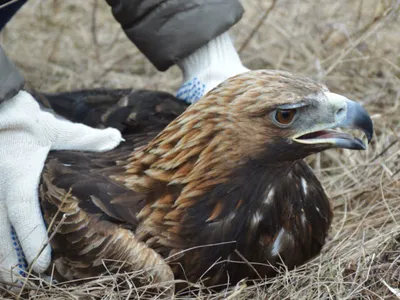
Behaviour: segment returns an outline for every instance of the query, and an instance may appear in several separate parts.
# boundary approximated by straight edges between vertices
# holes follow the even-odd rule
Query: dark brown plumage
[[[123,130],[126,142],[109,153],[89,153],[66,151],[52,152],[47,160],[41,182],[40,193],[42,208],[48,225],[55,216],[57,231],[51,243],[59,279],[71,279],[97,275],[105,271],[102,260],[106,260],[107,269],[115,271],[121,267],[113,261],[127,261],[121,270],[134,270],[145,268],[158,282],[180,278],[196,281],[202,279],[209,285],[248,278],[256,278],[274,275],[281,261],[289,268],[302,264],[319,253],[324,243],[332,217],[330,203],[319,181],[302,158],[310,154],[334,147],[361,149],[364,144],[351,136],[327,130],[339,126],[361,128],[371,139],[372,123],[362,108],[328,92],[325,87],[308,79],[277,71],[253,71],[229,79],[179,116],[187,107],[168,94],[152,92],[99,92],[107,99],[106,104],[89,106],[88,98],[97,99],[96,92],[55,95],[45,97],[54,109],[70,119],[100,126],[111,125]],[[290,124],[283,124],[292,117]]]

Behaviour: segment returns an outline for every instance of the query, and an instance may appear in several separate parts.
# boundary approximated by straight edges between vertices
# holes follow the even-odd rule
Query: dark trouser
[[[13,16],[22,6],[28,0],[19,0],[17,1],[12,3],[2,8],[0,8],[0,31],[3,29],[6,24]],[[4,5],[5,4],[10,1],[0,1],[0,6]]]

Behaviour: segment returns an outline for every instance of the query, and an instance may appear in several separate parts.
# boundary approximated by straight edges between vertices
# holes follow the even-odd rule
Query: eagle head
[[[358,150],[366,149],[364,142],[353,135],[335,130],[348,128],[362,130],[369,144],[373,134],[373,124],[367,112],[361,105],[342,96],[331,92],[325,86],[307,78],[298,76],[287,72],[260,70],[249,72],[230,78],[213,90],[201,100],[188,109],[189,116],[194,112],[200,115],[198,119],[213,122],[214,130],[230,136],[231,145],[243,157],[268,156],[272,155],[275,161],[286,160],[294,160],[331,148],[342,148]]]

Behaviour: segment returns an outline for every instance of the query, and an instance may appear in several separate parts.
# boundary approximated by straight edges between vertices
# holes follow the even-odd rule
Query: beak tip
[[[368,144],[370,143],[373,137],[374,132],[373,123],[367,112],[363,109],[366,115],[364,115],[364,126],[362,126],[362,129],[366,135],[367,138]]]

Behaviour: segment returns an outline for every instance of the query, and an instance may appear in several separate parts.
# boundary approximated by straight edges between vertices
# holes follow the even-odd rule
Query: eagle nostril
[[[342,120],[345,116],[346,111],[345,108],[339,108],[336,113],[336,121]]]

